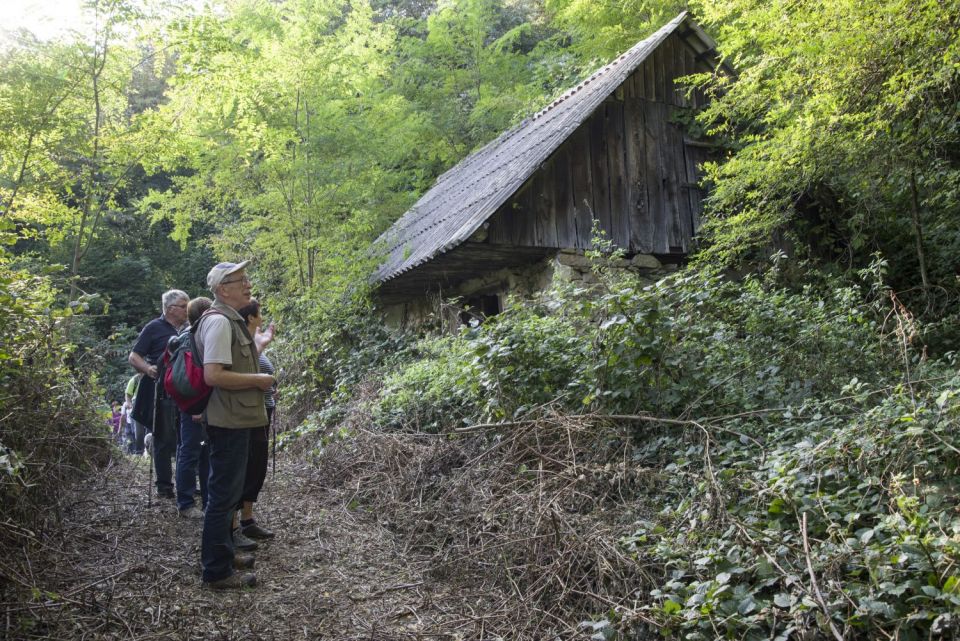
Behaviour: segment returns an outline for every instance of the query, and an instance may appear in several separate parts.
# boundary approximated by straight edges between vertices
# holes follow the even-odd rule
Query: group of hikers
[[[238,263],[224,262],[215,265],[207,274],[207,285],[214,298],[190,298],[183,290],[168,290],[161,297],[162,314],[144,325],[127,359],[137,373],[127,385],[125,407],[131,426],[127,431],[128,451],[135,454],[151,449],[158,497],[174,500],[181,518],[202,520],[201,559],[203,585],[213,589],[237,589],[256,585],[255,555],[237,553],[257,550],[259,540],[273,539],[274,533],[255,521],[254,506],[265,481],[268,463],[268,438],[275,407],[276,382],[273,365],[262,352],[275,336],[273,323],[264,328],[259,301],[251,297],[251,283],[246,273],[249,260]],[[203,379],[211,389],[204,411],[196,415],[180,409],[165,391],[161,379],[164,354],[171,339],[189,332],[193,336],[198,366],[201,362]]]
[[[146,456],[146,429],[144,425],[136,421],[133,416],[133,406],[143,374],[137,373],[128,379],[125,389],[123,402],[115,401],[111,403],[112,416],[108,423],[112,426],[114,441],[128,454],[142,456]]]

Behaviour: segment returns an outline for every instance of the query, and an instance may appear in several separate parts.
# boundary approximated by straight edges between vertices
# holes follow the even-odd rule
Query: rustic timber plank
[[[673,105],[679,104],[675,80],[682,72],[678,67],[677,63],[674,42],[674,38],[668,37],[664,42],[662,46],[663,52],[666,103]]]
[[[678,226],[678,234],[673,245],[682,248],[683,253],[687,253],[690,248],[690,241],[693,234],[692,211],[690,201],[690,187],[688,179],[687,168],[683,138],[683,133],[679,126],[668,122],[668,141],[671,151],[672,163],[671,170],[676,191]],[[671,120],[677,108],[673,107],[669,112]]]
[[[488,233],[488,242],[495,244],[511,244],[514,242],[511,236],[511,232],[514,225],[514,210],[513,206],[514,200],[512,198],[499,207],[497,211],[491,218]]]
[[[651,54],[644,62],[642,66],[644,81],[644,96],[646,100],[653,101],[655,100],[655,82],[653,57]]]
[[[589,133],[587,127],[581,127],[571,138],[569,151],[571,183],[571,187],[574,209],[574,224],[575,240],[574,247],[582,249],[589,249],[592,245],[591,233],[594,207],[593,202],[593,189],[589,145]]]
[[[677,151],[671,143],[674,126],[669,122],[670,116],[670,105],[658,105],[660,113],[660,133],[659,140],[661,168],[664,188],[664,218],[667,231],[667,253],[676,253],[684,245],[680,220],[681,216],[679,208],[679,190],[677,170]]]
[[[646,170],[644,144],[643,101],[631,101],[625,105],[624,115],[626,172],[628,177],[627,182],[627,208],[626,215],[629,233],[629,250],[633,253],[649,253],[653,250],[650,241],[650,229],[649,208],[645,174]]]
[[[597,219],[600,227],[609,237],[611,233],[609,171],[607,164],[607,151],[608,143],[607,134],[606,111],[601,105],[588,122],[589,134],[590,163],[593,193],[593,217]]]
[[[537,245],[543,247],[557,247],[556,212],[556,199],[555,192],[557,186],[554,180],[553,161],[549,160],[536,175],[536,203],[535,207],[536,215],[536,229]]]
[[[512,236],[514,239],[513,244],[520,246],[535,246],[535,231],[534,192],[533,178],[531,178],[516,197],[515,226]]]
[[[675,73],[673,81],[675,100],[674,104],[683,107],[689,107],[689,103],[685,84],[677,82],[677,80],[689,74],[686,64],[685,55],[688,46],[678,38],[671,38]]]
[[[700,147],[685,144],[684,146],[688,159],[688,173],[689,179],[693,185],[691,189],[691,210],[693,214],[693,228],[695,235],[699,230],[703,215],[703,200],[705,193],[701,184],[703,177],[702,164],[707,161],[709,154],[708,150]]]
[[[649,237],[651,245],[650,253],[666,253],[667,246],[663,198],[662,173],[658,140],[660,127],[657,103],[650,101],[644,101],[643,106],[645,169],[645,180],[648,196],[650,231]]]
[[[628,80],[633,86],[634,99],[642,99],[644,96],[644,89],[642,65],[631,74]]]
[[[608,102],[606,106],[607,114],[607,135],[609,140],[607,162],[610,175],[610,238],[617,247],[628,249],[630,244],[629,218],[627,185],[629,181],[626,169],[624,119],[624,104],[620,102]]]
[[[689,51],[689,47],[681,40],[677,39],[675,42],[675,56],[677,60],[678,70],[678,78],[682,78],[693,72],[688,64],[687,55]],[[679,98],[678,103],[681,107],[688,109],[692,107],[689,94],[687,83],[675,83],[676,90]]]
[[[654,51],[653,58],[655,73],[654,72],[655,83],[654,90],[655,96],[654,101],[664,103],[668,101],[667,92],[667,80],[665,76],[664,63],[664,53],[662,45]]]
[[[555,206],[556,218],[557,246],[561,248],[572,248],[576,246],[576,225],[570,165],[570,144],[565,144],[554,157],[553,168],[553,181],[556,198]]]

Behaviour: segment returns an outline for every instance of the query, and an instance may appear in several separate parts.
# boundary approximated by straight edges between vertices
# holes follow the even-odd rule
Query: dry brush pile
[[[430,557],[431,577],[439,582],[453,582],[502,595],[496,609],[491,638],[559,638],[588,637],[596,631],[588,622],[631,607],[634,595],[647,593],[659,577],[649,576],[642,563],[631,557],[617,541],[624,531],[653,507],[644,497],[653,496],[662,480],[658,470],[637,466],[624,426],[588,416],[552,415],[516,423],[484,426],[443,434],[379,432],[354,426],[354,435],[324,447],[316,457],[323,483],[339,488],[345,502],[372,512],[405,543],[409,551]]]

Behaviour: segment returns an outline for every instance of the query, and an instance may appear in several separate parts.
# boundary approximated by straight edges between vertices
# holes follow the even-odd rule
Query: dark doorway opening
[[[464,299],[463,307],[459,315],[460,322],[464,325],[480,324],[487,318],[499,314],[502,310],[500,296],[496,294],[473,295]]]

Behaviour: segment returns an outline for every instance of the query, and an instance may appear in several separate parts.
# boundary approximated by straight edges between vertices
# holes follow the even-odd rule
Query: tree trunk
[[[916,250],[920,272],[923,292],[925,297],[928,297],[930,286],[923,244],[923,239],[922,226],[920,217],[919,194],[916,179],[916,169],[912,168],[910,174],[911,206],[911,211]]]

